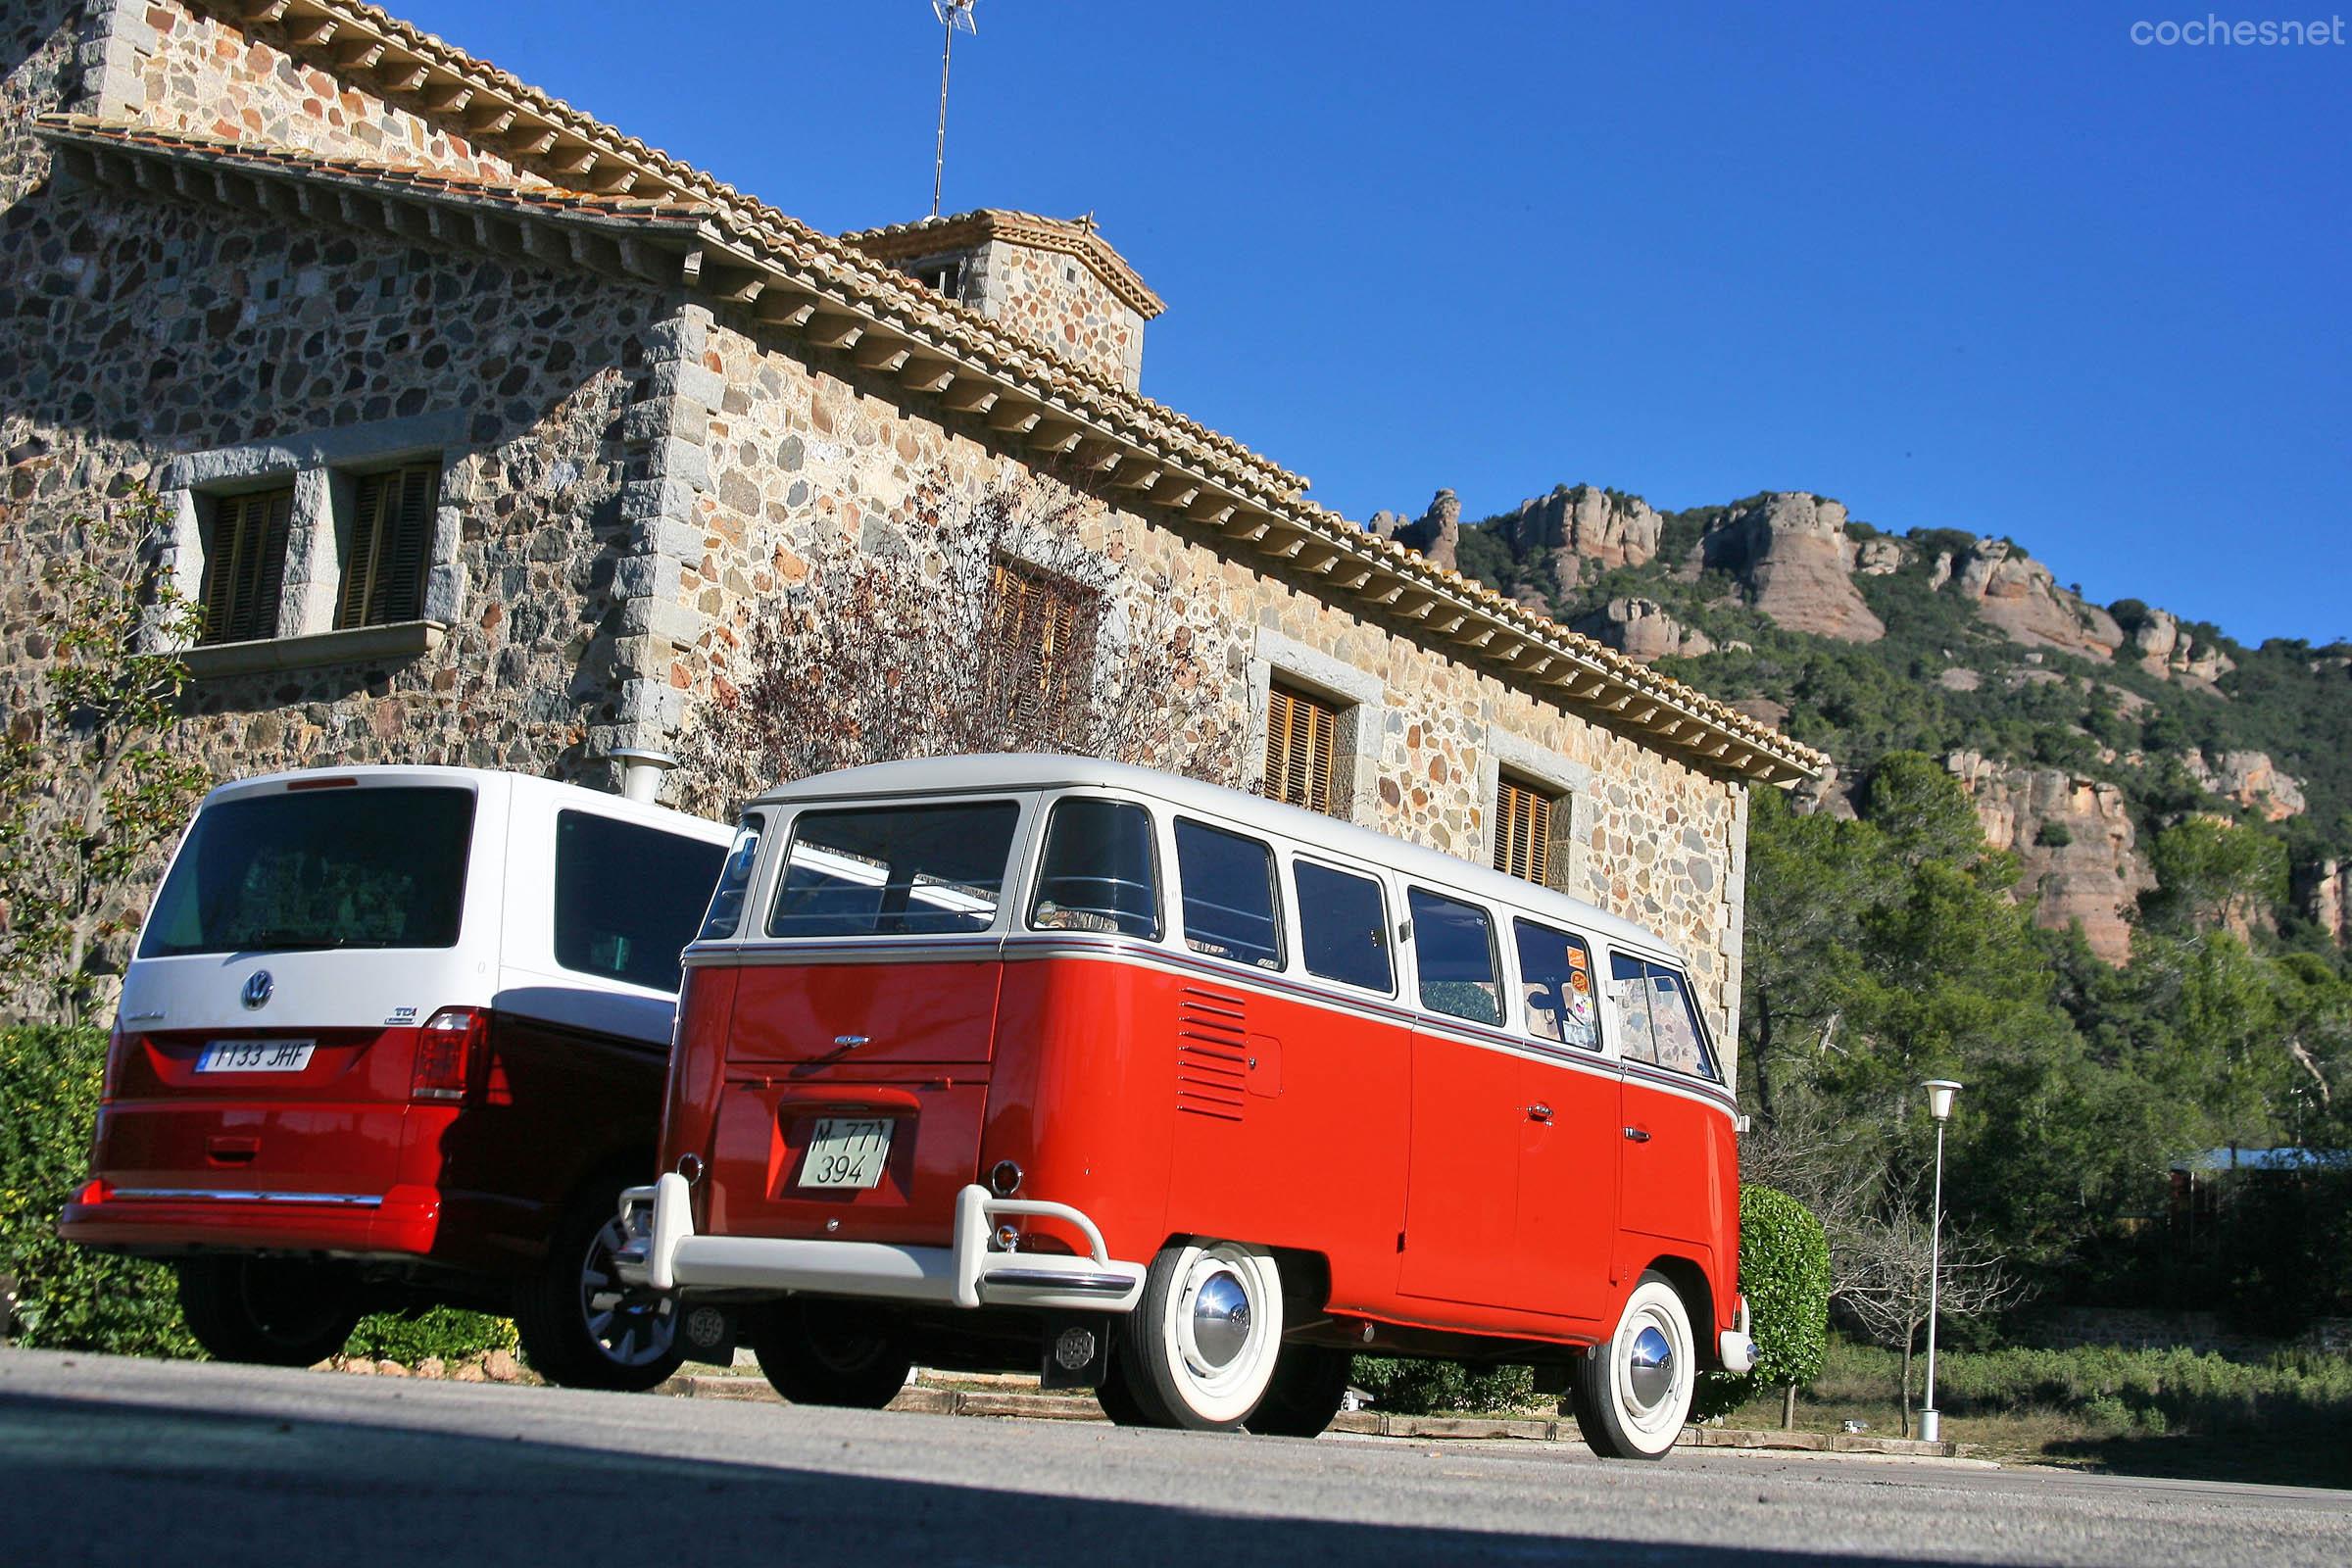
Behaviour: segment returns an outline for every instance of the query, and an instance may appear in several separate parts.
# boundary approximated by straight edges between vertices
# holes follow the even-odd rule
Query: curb
[[[1421,1416],[1364,1410],[1341,1412],[1328,1430],[1357,1436],[1427,1440],[1492,1440],[1553,1443],[1582,1443],[1573,1420]],[[919,1384],[905,1389],[886,1408],[895,1411],[989,1418],[1021,1418],[1100,1423],[1107,1419],[1091,1399],[1064,1395],[951,1389]],[[1959,1445],[1836,1433],[1686,1427],[1677,1446],[1885,1455],[1924,1458],[1957,1458]],[[674,1396],[775,1403],[785,1402],[761,1378],[694,1374],[675,1377],[658,1391]]]

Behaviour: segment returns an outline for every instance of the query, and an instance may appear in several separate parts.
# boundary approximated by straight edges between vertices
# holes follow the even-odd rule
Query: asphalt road
[[[0,1558],[12,1564],[488,1564],[773,1565],[1150,1564],[1216,1568],[1251,1563],[1685,1563],[1752,1568],[1820,1561],[2088,1563],[2153,1568],[2352,1564],[2352,1493],[1963,1468],[1931,1462],[1683,1451],[1660,1465],[1605,1463],[1571,1446],[1246,1438],[396,1380],[0,1350]]]

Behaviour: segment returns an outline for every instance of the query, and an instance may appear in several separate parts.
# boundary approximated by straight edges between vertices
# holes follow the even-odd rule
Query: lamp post
[[[1939,1079],[1926,1081],[1930,1112],[1936,1125],[1936,1146],[1931,1219],[1931,1294],[1925,1380],[1925,1398],[1919,1413],[1919,1436],[1925,1442],[1939,1442],[1940,1414],[1935,1407],[1936,1339],[1940,1276],[1940,1194],[1943,1157],[1944,1130],[1954,1099],[1963,1086],[1955,1081]]]

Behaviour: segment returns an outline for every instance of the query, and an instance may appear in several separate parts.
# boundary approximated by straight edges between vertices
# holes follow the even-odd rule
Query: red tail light
[[[435,1012],[420,1029],[413,1069],[412,1098],[418,1100],[454,1101],[466,1097],[474,1061],[486,1045],[490,1015],[487,1009],[468,1007],[446,1007]]]

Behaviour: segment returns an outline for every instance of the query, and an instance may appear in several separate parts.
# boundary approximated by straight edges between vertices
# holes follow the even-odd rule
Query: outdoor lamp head
[[[1935,1120],[1941,1122],[1949,1118],[1954,1097],[1963,1087],[1959,1082],[1938,1079],[1926,1081],[1924,1086],[1928,1092],[1930,1113]]]

